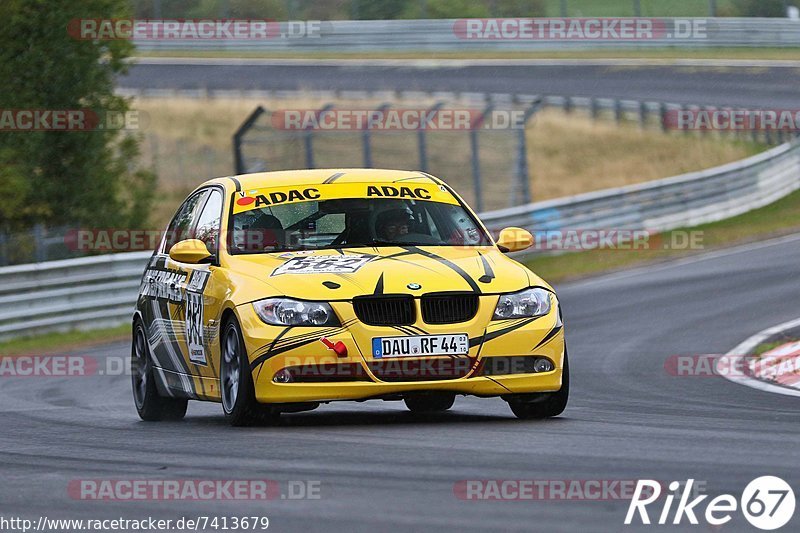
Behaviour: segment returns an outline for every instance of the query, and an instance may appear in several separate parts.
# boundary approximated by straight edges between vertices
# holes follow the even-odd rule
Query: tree
[[[787,2],[784,0],[736,0],[734,7],[736,12],[736,16],[747,17],[786,17],[786,8]]]
[[[104,117],[126,113],[129,109],[129,101],[114,94],[115,77],[126,71],[125,59],[132,51],[132,44],[125,40],[79,40],[68,32],[71,23],[83,18],[106,19],[129,17],[127,0],[4,0],[0,8],[3,24],[0,28],[0,110],[91,110],[100,117],[105,128],[92,131],[0,131],[0,191],[3,195],[0,228],[19,229],[38,223],[49,225],[71,224],[104,227],[130,227],[145,223],[156,176],[137,167],[138,140],[107,127]]]

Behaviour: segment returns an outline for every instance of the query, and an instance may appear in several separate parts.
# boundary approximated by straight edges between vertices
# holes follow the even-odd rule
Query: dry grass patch
[[[618,125],[609,120],[596,121],[578,112],[567,114],[552,109],[541,112],[529,125],[528,158],[534,201],[647,181],[714,166],[749,156],[763,148],[754,144],[716,137],[661,133],[658,129],[641,130],[634,122]],[[329,102],[311,99],[266,101],[250,99],[138,98],[132,105],[148,115],[142,147],[145,164],[154,168],[159,176],[159,193],[152,222],[158,226],[164,224],[187,193],[206,179],[233,173],[232,134],[258,105],[271,109],[317,109]],[[483,178],[484,210],[506,207],[516,195],[513,185],[515,163],[516,137],[513,131],[482,131],[480,135],[481,170]],[[468,133],[464,132],[433,132],[428,135],[429,170],[452,183],[475,206]],[[373,136],[373,165],[377,167],[410,169],[419,168],[416,132],[379,133]],[[320,134],[315,137],[315,162],[318,167],[363,167],[363,152],[360,134],[349,133]],[[267,140],[262,145],[248,145],[247,154],[263,155],[272,169],[305,167],[303,139],[262,132]],[[342,107],[377,108],[381,102],[348,101],[340,103]],[[432,102],[398,103],[399,107],[427,107]]]

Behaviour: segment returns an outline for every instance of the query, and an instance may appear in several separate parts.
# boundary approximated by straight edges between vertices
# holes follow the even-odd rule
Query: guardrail
[[[241,39],[133,39],[137,49],[144,52],[185,51],[193,50],[223,52],[359,52],[392,51],[410,52],[527,51],[577,48],[618,47],[627,48],[650,47],[800,47],[800,21],[774,18],[658,18],[649,20],[653,22],[653,29],[636,38],[614,38],[614,33],[598,38],[591,38],[594,26],[585,26],[571,38],[564,27],[564,37],[540,38],[538,31],[534,32],[535,38],[514,37],[512,33],[501,33],[501,37],[473,38],[464,33],[465,21],[454,19],[420,20],[326,21],[297,37],[290,37],[299,23],[285,22],[280,24],[280,29],[263,38]],[[634,20],[630,17],[618,17],[624,21]],[[542,22],[549,19],[534,19]]]
[[[539,231],[573,229],[587,230],[602,229],[642,229],[656,232],[708,223],[732,217],[769,204],[800,188],[800,143],[794,142],[782,145],[747,159],[706,170],[640,184],[588,193],[483,213],[480,217],[489,227],[501,227],[516,226]]]
[[[118,325],[131,319],[138,289],[147,259],[152,255],[149,251],[132,253],[116,254],[14,266],[0,268],[0,340],[46,332],[76,329],[93,329]]]
[[[632,228],[662,231],[720,220],[766,205],[800,188],[800,142],[785,144],[744,160],[711,169],[638,185],[606,190],[484,213],[480,216],[489,227],[519,226],[535,231],[544,230]],[[88,329],[124,323],[130,319],[143,270],[150,253],[137,252],[66,260],[0,268],[0,340],[42,332],[81,328]]]

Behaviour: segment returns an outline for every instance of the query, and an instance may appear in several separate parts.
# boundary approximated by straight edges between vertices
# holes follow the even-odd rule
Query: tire
[[[258,403],[255,397],[254,385],[249,361],[240,328],[236,320],[232,318],[226,322],[221,334],[220,368],[220,388],[222,399],[223,412],[231,425],[235,427],[243,427],[274,422],[279,418],[279,412],[266,405]]]
[[[541,393],[523,394],[515,395],[507,399],[509,406],[516,417],[525,420],[541,419],[553,417],[560,415],[565,409],[568,403],[569,391],[569,366],[567,353],[565,349],[564,364],[562,376],[562,387],[558,392],[550,393]]]
[[[455,399],[455,395],[446,393],[423,393],[421,394],[412,394],[405,397],[404,401],[407,407],[412,413],[419,414],[428,414],[447,411],[453,406]]]
[[[187,412],[188,400],[180,398],[167,398],[159,395],[155,380],[155,375],[147,337],[142,322],[136,319],[133,328],[131,362],[131,375],[134,404],[141,419],[149,422],[167,420],[182,420]]]

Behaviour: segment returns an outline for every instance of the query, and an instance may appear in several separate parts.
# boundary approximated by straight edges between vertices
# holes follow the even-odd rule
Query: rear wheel
[[[133,333],[131,365],[132,387],[135,406],[141,419],[146,421],[179,420],[185,416],[189,400],[178,398],[166,398],[159,395],[154,376],[154,368],[143,324],[138,319],[134,324]]]
[[[256,399],[253,380],[249,362],[239,326],[235,319],[230,319],[223,328],[221,351],[220,387],[222,398],[223,411],[232,426],[247,426],[276,421],[280,414],[268,405],[259,404]]]
[[[420,394],[413,394],[407,395],[404,399],[405,404],[411,412],[421,414],[426,414],[439,412],[443,412],[449,409],[453,406],[455,399],[455,395],[446,393],[422,393]]]
[[[569,366],[567,354],[565,350],[564,361],[564,366],[562,374],[562,386],[559,391],[551,393],[518,394],[508,398],[507,401],[513,413],[520,419],[540,419],[558,416],[564,411],[568,403],[569,391]]]

